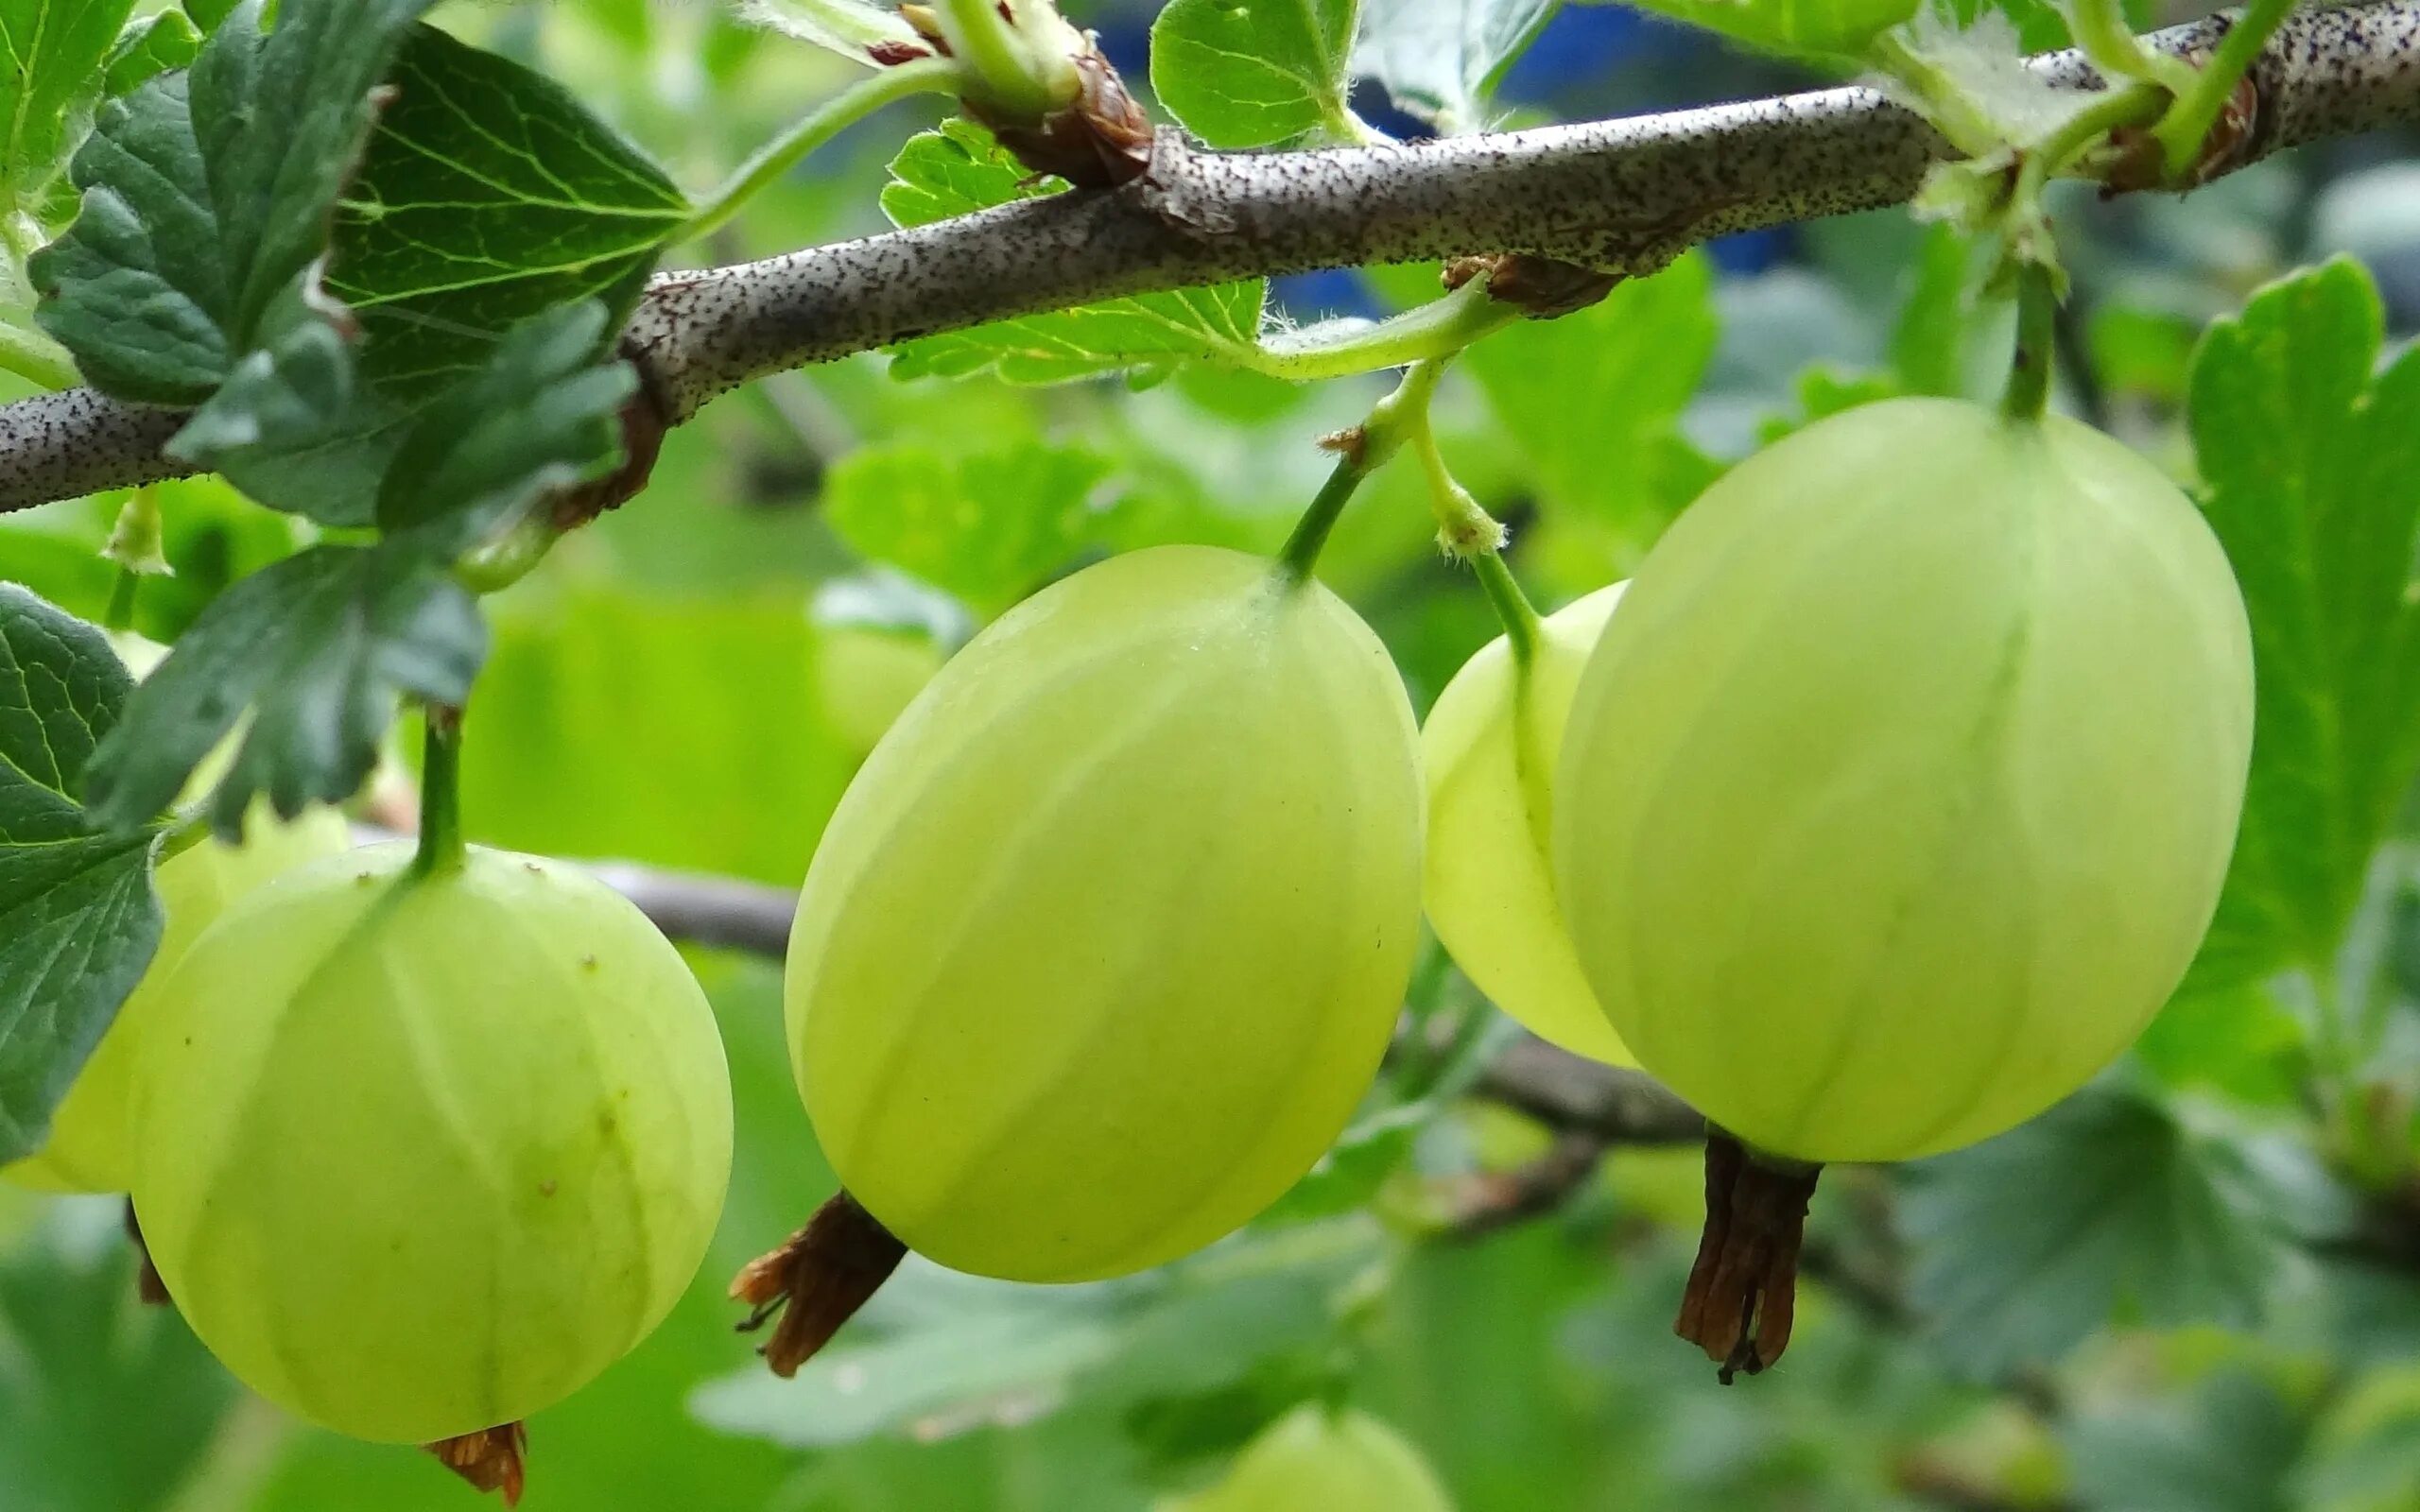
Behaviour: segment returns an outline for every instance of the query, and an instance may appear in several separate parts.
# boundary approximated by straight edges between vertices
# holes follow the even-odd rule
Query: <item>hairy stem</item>
[[[2055,353],[2058,296],[2049,269],[2031,264],[2021,270],[2017,297],[2017,327],[2009,377],[2001,404],[2002,414],[2014,422],[2037,422],[2046,411]]]
[[[425,877],[460,868],[467,853],[461,827],[458,791],[462,711],[458,707],[431,705],[425,711],[425,732],[422,778],[419,846],[411,866],[412,875]]]

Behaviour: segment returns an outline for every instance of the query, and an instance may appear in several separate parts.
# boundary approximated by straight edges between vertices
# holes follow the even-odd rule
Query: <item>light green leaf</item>
[[[1354,72],[1383,83],[1396,106],[1429,122],[1448,135],[1476,131],[1488,126],[1486,103],[1501,75],[1545,26],[1561,0],[1363,0],[1361,25],[1352,59]]]
[[[2325,971],[2336,954],[2376,851],[2420,767],[2420,593],[2414,593],[2414,545],[2420,539],[2420,357],[2407,355],[2373,377],[2382,341],[2382,310],[2368,272],[2342,259],[2274,285],[2256,297],[2238,318],[2213,324],[2197,351],[2189,380],[2190,422],[2206,493],[2206,509],[2244,591],[2254,639],[2257,692],[2253,766],[2242,826],[2215,925],[2187,981],[2187,992],[2221,988],[2293,965]]]
[[[1111,465],[1095,453],[1036,441],[952,461],[931,450],[911,445],[862,448],[834,467],[825,484],[824,513],[836,531],[861,556],[948,591],[988,616],[1027,595],[1082,549],[1104,541],[1115,522],[1114,502],[1099,493]]]
[[[104,833],[82,806],[84,768],[95,747],[115,726],[132,681],[100,632],[14,584],[0,583],[0,1164],[39,1148],[52,1112],[143,971],[157,946],[163,915],[149,885],[150,850],[157,833],[147,812],[123,835]]]
[[[6,16],[0,18],[0,214],[36,213],[102,90],[104,65],[133,9],[132,0],[10,0]]]
[[[1759,50],[1794,55],[1837,58],[1858,55],[1879,33],[1909,20],[1918,10],[1918,0],[1627,0],[1642,9],[1717,32]]]
[[[1171,0],[1152,26],[1150,53],[1152,88],[1159,100],[1188,130],[1215,147],[1236,148],[1289,143],[1321,130],[1348,140],[1355,134],[1348,104],[1357,0]]]
[[[960,376],[988,371],[1011,383],[1048,384],[1128,369],[1156,370],[1188,360],[1230,360],[1256,341],[1266,287],[1258,279],[1138,296],[917,339],[894,349],[893,373],[899,377]],[[891,164],[892,182],[882,192],[883,208],[896,225],[912,227],[1064,188],[1056,179],[1038,183],[980,128],[959,119],[910,139]]]
[[[856,62],[878,61],[877,52],[887,49],[913,48],[922,53],[931,49],[895,10],[862,0],[737,0],[736,12],[741,21],[821,48]]]
[[[199,52],[202,33],[182,10],[171,9],[136,21],[121,34],[107,59],[104,90],[112,97],[127,94],[161,73],[190,66]]]
[[[1546,510],[1605,540],[1622,566],[1644,550],[1690,495],[1672,496],[1659,475],[1671,459],[1676,421],[1703,375],[1717,337],[1709,266],[1693,254],[1649,279],[1627,282],[1593,308],[1553,320],[1521,322],[1478,343],[1465,360],[1505,426],[1529,458]]]

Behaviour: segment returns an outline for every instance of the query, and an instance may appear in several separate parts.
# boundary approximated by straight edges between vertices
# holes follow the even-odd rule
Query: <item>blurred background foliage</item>
[[[1164,1272],[1095,1287],[1021,1290],[911,1265],[839,1344],[791,1383],[757,1369],[721,1292],[733,1269],[788,1231],[832,1188],[786,1071],[774,964],[698,954],[732,1050],[741,1141],[722,1236],[668,1325],[595,1386],[533,1422],[532,1512],[690,1507],[734,1512],[1132,1512],[1209,1478],[1242,1439],[1306,1397],[1341,1397],[1395,1425],[1431,1460],[1465,1512],[2408,1512],[2420,1505],[2420,1180],[2411,1095],[2420,1060],[2420,894],[2409,855],[2382,850],[2339,960],[2182,996],[2126,1066],[2053,1114],[1978,1150],[1899,1172],[1837,1171],[1818,1199],[1798,1342],[1772,1375],[1728,1390],[1668,1329],[1701,1217],[1693,1147],[1590,1147],[1490,1100],[1477,1079],[1507,1032],[1441,958],[1417,978],[1413,1040],[1332,1160],[1247,1234]],[[1363,414],[1381,378],[1300,387],[1233,373],[1023,388],[989,377],[897,379],[873,355],[757,384],[671,436],[651,488],[494,605],[498,646],[475,712],[466,802],[476,839],[794,885],[848,776],[897,709],[973,627],[1050,577],[1103,554],[1168,540],[1273,547],[1326,471],[1315,438]],[[1546,603],[1622,576],[1701,483],[1766,436],[1884,392],[1988,393],[2006,357],[2003,315],[1975,303],[1971,249],[1893,212],[1726,239],[1575,318],[1507,331],[1470,354],[1440,401],[1443,444],[1466,485],[1516,529],[1515,567]],[[170,1314],[137,1308],[114,1204],[0,1193],[0,1505],[11,1512],[384,1512],[468,1503],[426,1460],[302,1429],[234,1389]],[[2375,276],[2391,337],[2420,324],[2420,175],[2405,135],[2292,153],[2189,196],[2063,202],[2062,245],[2074,278],[2058,401],[2188,475],[2187,365],[2203,329],[2273,277],[2343,251]],[[701,192],[845,74],[839,63],[737,26],[707,0],[561,0],[444,8],[443,25],[554,74]],[[1499,93],[1509,121],[1587,118],[1743,96],[1816,81],[1804,70],[1628,8],[1564,7]],[[1418,479],[1397,468],[1355,505],[1322,567],[1391,644],[1420,706],[1495,628],[1483,599],[1434,550]],[[727,262],[879,230],[886,163],[935,107],[908,104],[854,130],[682,262]],[[175,579],[145,595],[142,627],[165,640],[231,579],[294,548],[293,525],[205,479],[163,488]],[[112,580],[97,553],[120,501],[102,497],[0,521],[0,572],[91,617]],[[1272,295],[1289,316],[1374,315],[1428,296],[1434,268],[1287,279]],[[1131,80],[1145,80],[1150,0],[1076,6]],[[1366,87],[1356,111],[1407,135],[1420,126]],[[1563,1173],[1539,1203],[1507,1199],[1539,1171]],[[2335,1031],[2349,1002],[2369,1032]]]

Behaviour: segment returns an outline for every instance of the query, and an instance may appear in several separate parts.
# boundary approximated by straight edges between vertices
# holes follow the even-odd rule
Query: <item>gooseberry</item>
[[[1248,1445],[1221,1482],[1201,1492],[1162,1503],[1161,1512],[1452,1512],[1452,1501],[1421,1453],[1392,1427],[1363,1412],[1307,1403],[1275,1422]]]
[[[1554,896],[1549,856],[1553,766],[1580,675],[1624,588],[1618,584],[1591,593],[1540,622],[1537,643],[1526,667],[1516,661],[1508,638],[1499,637],[1471,658],[1438,696],[1422,730],[1423,765],[1427,785],[1427,838],[1424,869],[1424,895],[1429,921],[1457,966],[1498,1006],[1539,1036],[1577,1054],[1619,1067],[1636,1064],[1600,1010],[1578,965]]]
[[[1687,509],[1638,573],[1582,678],[1558,768],[1554,842],[1559,894],[1582,969],[1614,1026],[1643,1064],[1737,1141],[1745,1160],[1709,1168],[1710,1187],[1784,1177],[1752,1222],[1731,1213],[1737,1246],[1803,1203],[1821,1161],[1906,1160],[1963,1145],[2004,1130],[2074,1091],[2126,1049],[2177,985],[2210,920],[2234,841],[2252,741],[2253,682],[2246,611],[2222,551],[2191,502],[2156,469],[2108,437],[2067,420],[2016,421],[1960,401],[1902,398],[1827,418],[1740,464]],[[1709,1318],[1718,1337],[1740,1329],[1739,1297],[1714,1299]],[[1712,1250],[1700,1267],[1718,1291],[1738,1279]],[[1732,1356],[1752,1371],[1777,1350]]]
[[[413,869],[411,845],[390,843],[310,867],[239,902],[199,939],[164,985],[136,1068],[134,1204],[158,1271],[197,1334],[239,1379],[298,1415],[360,1439],[432,1443],[517,1421],[582,1385],[655,1328],[693,1276],[717,1221],[730,1164],[732,1118],[727,1070],[712,1013],[678,954],[629,902],[574,868],[473,848],[457,865]]]
[[[1234,1229],[1283,1193],[1333,1141],[1370,1083],[1398,1014],[1418,931],[1421,811],[1415,729],[1401,680],[1374,634],[1324,587],[1263,559],[1222,549],[1168,545],[1112,558],[1053,585],[986,629],[942,669],[883,738],[837,811],[805,880],[788,957],[786,1004],[795,1071],[821,1143],[854,1200],[908,1247],[956,1269],[1027,1281],[1070,1281],[1132,1272],[1189,1252]]]

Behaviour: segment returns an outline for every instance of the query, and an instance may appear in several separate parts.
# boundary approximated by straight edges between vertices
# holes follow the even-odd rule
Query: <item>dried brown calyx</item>
[[[124,1208],[123,1222],[126,1234],[139,1260],[137,1289],[139,1299],[148,1306],[169,1306],[172,1299],[148,1250],[132,1201],[129,1199]]]
[[[907,1247],[844,1190],[828,1201],[784,1246],[747,1264],[731,1284],[730,1296],[753,1309],[738,1331],[754,1332],[779,1316],[772,1338],[759,1349],[775,1374],[790,1378],[883,1286],[907,1254]]]
[[[1705,1159],[1707,1216],[1701,1245],[1674,1331],[1702,1349],[1720,1366],[1719,1380],[1729,1385],[1738,1373],[1757,1374],[1779,1359],[1789,1344],[1794,1314],[1794,1290],[1806,1216],[1822,1167],[1754,1153],[1728,1133],[1709,1128]]]
[[[527,1445],[526,1427],[518,1421],[426,1445],[427,1452],[480,1492],[499,1493],[508,1507],[517,1506],[525,1489]]]

